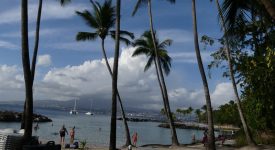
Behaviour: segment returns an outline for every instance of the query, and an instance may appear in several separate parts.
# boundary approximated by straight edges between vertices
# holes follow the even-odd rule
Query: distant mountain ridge
[[[68,111],[73,108],[75,100],[62,101],[52,100],[37,100],[35,101],[34,102],[34,108],[42,108],[60,110],[68,110]],[[98,112],[109,113],[110,113],[111,107],[110,102],[109,104],[103,101],[97,100],[93,100],[92,103],[92,111]],[[91,100],[77,100],[77,110],[81,112],[84,112],[90,110],[91,104]],[[125,111],[128,113],[142,113],[156,113],[156,111],[146,109],[142,109],[130,107],[125,107]],[[0,101],[0,105],[2,104],[9,105],[13,105],[22,106],[22,110],[23,109],[24,101]],[[118,112],[120,112],[120,108],[118,106]]]

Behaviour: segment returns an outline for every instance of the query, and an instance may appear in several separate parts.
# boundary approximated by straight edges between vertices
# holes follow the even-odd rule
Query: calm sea
[[[35,113],[43,114],[51,118],[54,122],[46,123],[39,123],[39,128],[37,131],[33,131],[33,135],[39,136],[39,139],[48,140],[53,140],[59,143],[59,130],[64,123],[68,131],[74,126],[76,127],[76,140],[81,141],[86,140],[89,145],[103,146],[107,146],[109,142],[110,120],[110,116],[100,114],[96,114],[92,116],[88,116],[83,113],[79,113],[78,115],[70,115],[68,111],[63,111],[40,109],[36,109]],[[128,122],[131,134],[135,131],[138,133],[138,141],[137,145],[152,144],[171,144],[171,133],[169,129],[159,128],[158,125],[160,123],[152,122]],[[184,129],[177,129],[177,133],[178,137],[180,143],[185,144],[191,143],[192,139],[192,135],[195,134],[196,139],[201,139],[203,135],[202,131],[198,130]],[[122,121],[117,121],[117,145],[121,146],[121,145],[125,144],[125,140],[124,129]],[[0,129],[6,128],[10,128],[19,129],[21,123],[6,123],[0,122]],[[8,108],[1,106],[0,110],[6,109],[11,110],[15,110],[12,108]],[[66,135],[65,140],[69,143],[69,137],[70,136]]]

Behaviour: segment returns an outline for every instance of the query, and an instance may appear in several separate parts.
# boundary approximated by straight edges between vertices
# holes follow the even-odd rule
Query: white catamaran
[[[92,100],[91,103],[90,111],[89,111],[84,114],[89,115],[93,115],[92,110]]]
[[[70,112],[71,115],[75,115],[79,113],[77,112],[76,107],[76,99],[75,102],[74,107]]]

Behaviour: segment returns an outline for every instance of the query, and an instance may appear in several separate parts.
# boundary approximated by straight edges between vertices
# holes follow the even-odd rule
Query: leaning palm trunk
[[[36,62],[38,50],[39,42],[39,34],[40,28],[41,16],[43,0],[39,0],[39,4],[37,16],[36,28],[35,43],[33,55],[32,60],[31,72],[32,80],[32,86],[33,88],[34,76],[35,76]],[[23,129],[25,125],[24,116],[26,108],[26,101],[24,104],[24,109],[22,114],[21,129]]]
[[[21,9],[21,24],[22,46],[22,60],[24,76],[25,84],[25,100],[26,104],[25,119],[25,126],[24,128],[25,130],[23,138],[24,138],[24,143],[28,143],[31,139],[32,133],[32,127],[33,107],[33,101],[32,84],[32,80],[30,67],[29,54],[28,35],[28,0],[22,0]]]
[[[119,40],[120,36],[120,14],[121,0],[117,0],[116,3],[116,24],[115,43],[115,47],[114,62],[113,67],[112,86],[112,105],[111,122],[110,137],[109,150],[116,150],[116,124],[117,106],[117,84],[118,70],[118,66],[119,48],[120,44]]]
[[[208,129],[208,143],[207,145],[210,150],[215,150],[215,144],[214,129],[212,111],[211,102],[208,85],[204,69],[200,53],[198,39],[197,27],[196,14],[196,7],[195,0],[192,0],[192,10],[193,22],[194,38],[194,42],[196,55],[199,68],[201,76],[203,83],[205,96],[206,102],[207,111]]]
[[[164,97],[165,98],[164,101],[166,103],[164,103],[166,110],[169,121],[169,125],[171,130],[172,138],[172,145],[179,145],[179,143],[177,137],[176,130],[174,124],[173,117],[172,119],[172,114],[170,110],[168,97],[167,90],[165,86],[165,83],[163,75],[160,64],[159,59],[157,54],[157,50],[155,37],[153,23],[152,19],[151,4],[151,0],[148,0],[148,11],[150,22],[150,28],[152,36],[154,48],[155,56],[157,61],[156,62],[157,66],[156,64],[157,69],[159,72],[161,81],[161,85],[163,89]]]
[[[121,98],[119,92],[117,88],[117,97],[119,101],[120,107],[122,112],[122,116],[125,129],[126,138],[126,142],[125,145],[128,146],[126,145],[131,145],[131,142],[129,129],[128,124],[127,122],[125,113]],[[107,57],[104,45],[104,39],[102,39],[102,44],[101,42],[102,50],[103,54],[107,68],[111,76],[112,78],[113,76],[113,74],[107,58]]]
[[[234,75],[233,70],[233,66],[232,62],[230,49],[229,46],[229,41],[226,34],[227,28],[226,30],[224,18],[222,14],[221,8],[218,0],[215,1],[216,3],[219,15],[221,20],[222,28],[224,32],[225,40],[225,50],[228,62],[229,68],[230,76],[232,83],[236,100],[238,110],[239,114],[242,124],[246,137],[247,143],[250,145],[255,145],[255,143],[252,137],[250,132],[243,114],[240,99],[238,93],[237,86],[236,84]]]
[[[164,111],[167,118],[168,118],[167,108],[165,104],[167,104],[165,102],[165,98],[164,94],[163,90],[164,91],[162,86],[159,74],[157,67],[156,59],[154,59],[154,63],[156,71],[157,77],[161,92],[164,106]]]
[[[264,6],[266,9],[266,10],[273,19],[274,21],[275,19],[275,7],[271,0],[259,0]]]

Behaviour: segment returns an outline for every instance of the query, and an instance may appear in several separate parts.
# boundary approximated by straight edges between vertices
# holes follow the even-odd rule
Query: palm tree
[[[232,84],[234,91],[236,102],[239,114],[242,124],[246,137],[247,143],[250,145],[255,145],[255,143],[251,135],[251,132],[250,132],[245,119],[243,113],[240,100],[238,93],[238,91],[234,75],[233,65],[232,63],[231,52],[229,46],[229,40],[226,35],[227,31],[225,24],[225,20],[218,0],[215,0],[219,15],[222,27],[223,32],[224,30],[225,44],[225,50],[228,62],[230,76]]]
[[[200,109],[196,109],[195,112],[196,116],[197,114],[198,122],[200,122],[201,109],[200,111]]]
[[[161,68],[161,71],[164,70],[165,74],[168,75],[170,71],[171,63],[171,59],[169,55],[168,57],[167,50],[165,50],[166,47],[171,45],[172,41],[173,40],[167,39],[161,42],[156,38],[153,41],[152,35],[149,31],[145,31],[140,38],[134,41],[133,46],[137,47],[132,56],[136,56],[144,54],[148,57],[149,57],[146,65],[145,66],[144,71],[147,71],[152,65],[152,63],[154,63],[158,79],[159,87],[160,85],[161,92],[166,93],[163,91],[164,87],[161,82],[160,76],[158,75],[159,71],[157,67],[157,63],[159,60]],[[168,96],[164,94],[161,96],[163,96],[164,110],[168,118],[171,131],[172,131],[172,139],[173,145],[178,145],[178,142],[175,129],[172,114],[169,105],[167,105],[168,101]],[[154,45],[156,45],[157,53],[155,53],[154,48],[155,50]]]
[[[189,122],[190,121],[193,110],[194,109],[190,106],[188,109],[189,118]]]
[[[101,44],[103,56],[108,70],[111,77],[113,76],[113,74],[106,54],[105,45],[105,40],[107,36],[111,36],[114,40],[115,36],[115,31],[110,31],[110,29],[114,26],[115,22],[115,8],[111,6],[111,0],[107,1],[106,0],[102,6],[99,3],[91,1],[91,3],[93,8],[93,12],[92,13],[87,10],[86,10],[82,12],[76,11],[77,14],[86,22],[89,27],[96,30],[95,32],[79,32],[76,37],[76,40],[79,41],[94,40],[99,37],[101,40]],[[123,107],[121,98],[119,93],[117,90],[117,96],[122,112],[122,116],[125,128],[126,140],[126,146],[131,144],[130,134],[128,126],[126,119],[125,112]],[[128,36],[133,39],[134,37],[133,33],[132,33],[125,31],[120,31],[120,34]],[[122,36],[120,36],[120,41],[123,41],[127,45],[131,43],[128,39]]]
[[[194,39],[195,51],[196,53],[197,61],[201,76],[203,84],[205,96],[206,102],[207,111],[208,127],[208,145],[207,145],[209,149],[213,150],[217,149],[215,147],[215,145],[214,128],[212,112],[211,102],[209,90],[207,80],[204,69],[200,53],[199,45],[198,40],[197,26],[196,11],[196,7],[195,0],[192,0],[192,15],[193,21]]]
[[[118,65],[120,41],[120,14],[121,0],[117,0],[116,3],[116,24],[115,41],[115,45],[114,62],[113,66],[112,83],[112,105],[111,122],[110,137],[109,150],[116,150],[116,124],[117,106],[117,83],[118,69]]]
[[[35,78],[36,61],[38,52],[39,42],[39,37],[40,27],[41,17],[43,5],[43,0],[39,0],[38,7],[37,17],[36,24],[35,40],[34,47],[32,60],[31,67],[31,72],[32,82],[32,86],[33,88],[34,76]],[[25,127],[25,118],[24,116],[26,108],[26,103],[24,103],[24,109],[22,115],[21,125],[21,129],[24,129]],[[71,1],[72,0],[59,0],[61,5],[63,6]]]
[[[21,38],[22,50],[22,60],[24,76],[25,84],[25,99],[26,105],[25,118],[25,130],[23,138],[25,144],[26,143],[29,141],[30,141],[32,134],[32,126],[33,106],[33,102],[32,83],[30,65],[29,56],[29,52],[28,33],[28,0],[22,0],[21,3],[21,32],[22,40]]]
[[[153,18],[152,13],[151,0],[138,0],[133,11],[132,15],[134,16],[138,9],[143,5],[147,3],[148,7],[148,13],[150,24],[150,29],[154,48],[154,52],[156,57],[156,61],[157,75],[159,75],[160,81],[160,86],[162,90],[161,92],[163,92],[162,95],[164,98],[164,108],[166,109],[168,120],[169,118],[169,124],[171,129],[172,135],[172,145],[179,145],[179,144],[173,119],[172,114],[170,108],[169,100],[166,86],[162,69],[161,69],[159,56],[157,54],[157,48],[155,35],[154,31]],[[172,3],[175,3],[175,0],[166,0]]]

